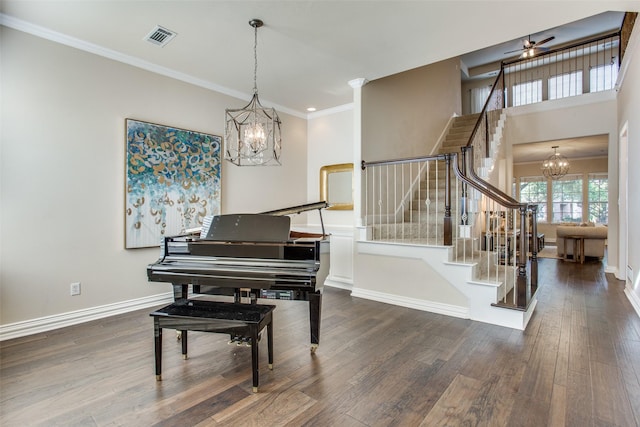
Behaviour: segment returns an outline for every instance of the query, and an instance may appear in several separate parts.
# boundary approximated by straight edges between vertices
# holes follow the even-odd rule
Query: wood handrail
[[[475,125],[473,129],[468,142],[467,147],[471,145],[474,138],[479,128],[483,118],[487,112],[488,106],[496,89],[498,83],[500,79],[504,77],[504,68],[502,65],[499,72],[486,100],[482,110],[481,111],[478,120]],[[504,79],[502,79],[503,84],[500,89],[504,92]],[[504,106],[504,100],[503,102],[503,108]]]

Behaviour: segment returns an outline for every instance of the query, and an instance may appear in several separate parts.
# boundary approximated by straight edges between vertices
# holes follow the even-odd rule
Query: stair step
[[[448,135],[470,134],[473,130],[475,128],[476,122],[467,122],[469,123],[458,124],[454,124],[450,129],[448,133]]]

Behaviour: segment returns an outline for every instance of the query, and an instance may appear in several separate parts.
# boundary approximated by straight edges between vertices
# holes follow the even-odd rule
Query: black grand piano
[[[237,303],[245,301],[255,304],[258,298],[292,300],[304,300],[309,302],[311,352],[315,351],[319,343],[322,289],[329,270],[329,237],[325,232],[320,210],[329,206],[325,201],[255,214],[230,214],[207,217],[199,234],[190,233],[164,238],[159,260],[147,267],[148,281],[173,283],[175,301],[188,299],[190,284],[193,294],[231,295]],[[302,233],[291,230],[289,215],[318,209],[322,226],[322,233]]]

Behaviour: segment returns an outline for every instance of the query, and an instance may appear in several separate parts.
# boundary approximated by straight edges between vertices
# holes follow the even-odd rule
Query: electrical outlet
[[[70,284],[70,295],[73,296],[80,295],[81,291],[81,283],[79,282],[75,282]]]

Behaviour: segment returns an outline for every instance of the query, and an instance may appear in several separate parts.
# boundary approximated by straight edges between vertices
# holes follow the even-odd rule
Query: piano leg
[[[181,344],[182,356],[185,361],[188,357],[187,348],[188,337],[187,330],[182,330],[180,331],[181,335]]]
[[[161,371],[162,349],[162,329],[159,325],[158,319],[154,319],[154,330],[155,352],[155,372],[157,381],[161,381]]]
[[[173,285],[174,301],[185,300],[188,298],[188,285],[182,284],[174,284]],[[183,358],[186,359],[186,330],[184,333],[185,342],[184,340],[182,344],[183,348]],[[182,340],[183,331],[179,330],[176,330],[176,340]]]
[[[259,380],[259,376],[258,353],[259,355],[258,346],[258,326],[253,324],[250,328],[251,335],[251,339],[252,363],[252,382],[253,387],[252,392],[257,393],[258,392]]]
[[[310,293],[308,296],[309,303],[310,325],[311,343],[311,347],[310,351],[314,354],[319,344],[320,329],[321,315],[321,309],[322,295],[319,291],[314,293]]]
[[[173,285],[174,301],[185,300],[187,299],[188,295],[188,285],[182,284],[176,284],[174,283]]]
[[[267,324],[267,328],[268,350],[268,366],[271,371],[273,368],[273,321],[271,318],[271,321]]]

